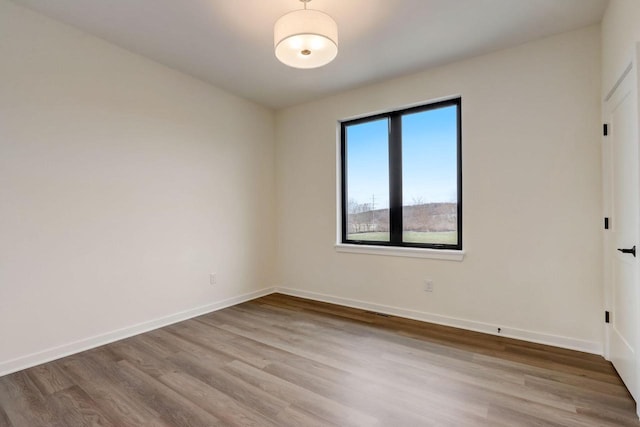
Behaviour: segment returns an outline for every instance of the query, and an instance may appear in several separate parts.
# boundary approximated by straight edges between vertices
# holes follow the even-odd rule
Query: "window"
[[[342,243],[352,244],[462,250],[461,145],[461,99],[457,98],[413,108],[347,121],[341,123],[341,155]]]

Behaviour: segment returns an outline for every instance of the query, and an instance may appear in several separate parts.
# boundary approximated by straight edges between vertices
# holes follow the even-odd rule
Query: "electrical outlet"
[[[216,285],[217,283],[217,278],[216,273],[211,273],[210,276],[210,285]]]
[[[434,282],[431,280],[429,279],[424,281],[424,291],[427,292],[433,292],[434,288]]]

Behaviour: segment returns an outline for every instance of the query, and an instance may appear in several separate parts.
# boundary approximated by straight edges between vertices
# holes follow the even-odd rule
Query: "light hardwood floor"
[[[634,403],[610,364],[598,356],[371,313],[354,309],[275,294],[0,378],[0,426],[212,426],[216,425],[273,426],[639,426]]]

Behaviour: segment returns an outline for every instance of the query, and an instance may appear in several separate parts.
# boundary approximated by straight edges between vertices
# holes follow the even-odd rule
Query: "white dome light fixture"
[[[303,69],[317,68],[326,65],[336,57],[338,52],[338,31],[336,22],[328,15],[320,11],[307,9],[307,3],[312,0],[300,0],[304,5],[304,9],[291,12],[284,15],[277,20],[274,26],[274,36],[275,56],[283,63],[291,67]]]

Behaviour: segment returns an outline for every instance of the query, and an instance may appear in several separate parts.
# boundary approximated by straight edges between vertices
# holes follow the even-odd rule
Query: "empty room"
[[[640,269],[635,247],[640,246],[640,0],[0,0],[0,426],[640,426]]]

